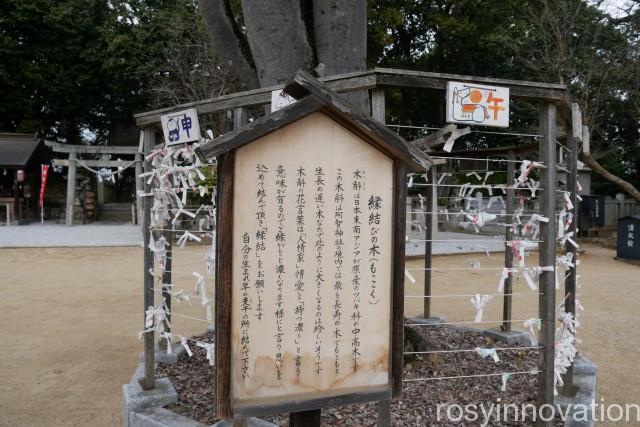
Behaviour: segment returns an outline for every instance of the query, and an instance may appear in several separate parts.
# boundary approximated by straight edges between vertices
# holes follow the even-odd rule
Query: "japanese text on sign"
[[[505,88],[458,82],[448,82],[447,87],[447,100],[446,104],[447,122],[474,125],[501,127],[509,127],[509,89]]]

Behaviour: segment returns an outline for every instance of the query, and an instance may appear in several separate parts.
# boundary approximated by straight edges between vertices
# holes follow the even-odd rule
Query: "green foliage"
[[[166,60],[167,29],[186,28],[195,18],[195,1],[129,0],[2,0],[2,14],[0,18],[0,91],[2,98],[0,105],[0,130],[39,132],[49,137],[79,143],[81,130],[88,129],[95,133],[98,141],[103,141],[112,122],[120,120],[131,120],[132,114],[147,107],[151,96],[149,84],[154,74],[161,70]]]
[[[568,85],[573,99],[581,105],[591,132],[591,145],[594,156],[611,172],[639,186],[640,182],[640,132],[638,118],[640,114],[640,21],[637,10],[631,12],[629,19],[615,20],[585,0],[436,0],[432,1],[372,0],[369,4],[368,58],[370,66],[395,67],[437,72],[550,82],[560,82]],[[426,91],[406,90],[389,90],[388,120],[392,123],[415,125],[440,126],[444,125],[444,109],[442,97]],[[537,106],[524,102],[511,102],[512,128],[525,132],[534,132],[537,121]],[[467,141],[468,147],[488,147],[530,142],[523,139],[473,135]],[[595,177],[594,188],[604,193],[615,193],[619,190]],[[417,130],[402,130],[403,135],[411,140],[424,133]]]

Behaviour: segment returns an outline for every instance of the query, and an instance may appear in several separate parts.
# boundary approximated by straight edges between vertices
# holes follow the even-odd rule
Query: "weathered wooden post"
[[[514,199],[515,159],[515,154],[514,150],[509,150],[507,157],[507,181],[506,204],[506,224],[512,224],[505,227],[505,257],[504,266],[508,269],[513,269],[513,252],[509,244],[513,239],[515,223],[513,216],[514,210]],[[510,272],[504,282],[503,320],[501,328],[503,332],[510,332],[512,329],[511,319],[512,321],[512,309],[513,277]]]
[[[433,241],[438,224],[437,207],[437,174],[435,164],[426,171],[428,179],[425,188],[426,189],[424,210],[425,214],[425,249],[424,262],[423,317],[425,320],[431,318],[432,284],[432,263]]]
[[[165,266],[162,276],[162,292],[161,294],[166,306],[166,319],[164,323],[165,331],[170,334],[171,330],[172,297],[171,289],[168,285],[172,284],[172,262],[174,255],[172,248],[173,246],[173,232],[170,230],[164,230],[162,234],[166,241],[166,248],[168,256],[166,257]],[[159,343],[159,348],[166,350],[167,348],[167,340],[161,337],[158,337]],[[149,234],[151,230],[147,230],[147,234]]]
[[[76,161],[77,157],[76,152],[71,151],[69,154],[68,175],[67,180],[67,190],[66,201],[65,222],[67,226],[73,225],[74,219],[74,207],[76,188],[76,179],[77,163]]]
[[[144,252],[143,265],[143,293],[144,297],[143,310],[143,330],[147,328],[144,325],[146,317],[146,311],[149,307],[154,305],[154,278],[148,271],[153,268],[154,260],[153,254],[149,248],[150,236],[150,225],[152,201],[151,197],[143,197],[143,219],[141,228],[143,235]],[[144,377],[139,379],[141,386],[144,390],[149,390],[155,388],[155,335],[152,330],[144,334]],[[155,143],[155,131],[150,127],[144,129],[143,153],[143,158],[152,150]],[[151,165],[145,158],[143,167],[145,174],[151,170]],[[149,194],[151,186],[144,180],[144,192]]]
[[[569,228],[566,232],[569,233],[573,232],[576,239],[578,207],[577,190],[578,168],[577,170],[578,150],[577,137],[572,132],[568,131],[567,140],[567,168],[569,171],[567,178],[567,189],[570,193],[570,198],[574,208],[574,217]],[[569,270],[565,280],[565,312],[576,315],[576,272],[577,249],[568,240],[565,245],[566,254],[572,254],[573,265],[569,267]],[[565,396],[574,396],[576,392],[573,382],[573,364],[568,368],[563,380],[564,384],[562,392]],[[583,128],[580,127],[580,134]]]
[[[539,123],[541,138],[539,142],[540,158],[544,165],[541,171],[541,193],[539,214],[548,218],[549,222],[540,222],[539,265],[543,267],[556,265],[556,223],[555,219],[556,193],[556,105],[550,102],[543,102],[540,107],[540,119]],[[541,320],[540,343],[542,347],[539,351],[538,397],[538,407],[554,403],[554,369],[555,347],[555,311],[556,307],[555,294],[555,271],[543,271],[540,276],[539,281],[540,294],[539,299],[539,312]],[[540,425],[551,425],[551,422],[540,421]]]
[[[135,167],[136,201],[137,215],[136,220],[138,225],[141,226],[142,222],[143,212],[143,200],[145,198],[139,195],[144,191],[144,178],[140,176],[143,172],[143,163],[144,157],[142,153],[135,153]],[[144,138],[144,132],[142,132],[143,136]]]

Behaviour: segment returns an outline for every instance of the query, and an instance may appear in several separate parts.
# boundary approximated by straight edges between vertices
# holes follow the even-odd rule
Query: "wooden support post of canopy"
[[[575,136],[570,131],[567,137],[567,168],[569,172],[567,179],[567,191],[569,191],[571,200],[574,206],[574,217],[569,228],[566,233],[574,232],[574,238],[576,238],[578,201],[577,196],[577,186],[578,172],[577,168],[578,152],[578,145]],[[576,316],[576,293],[577,269],[576,260],[577,252],[576,248],[568,240],[565,245],[566,254],[572,254],[573,265],[569,269],[565,281],[565,311]],[[568,396],[575,396],[577,390],[573,383],[573,363],[568,368],[563,380],[564,384],[562,391],[563,395]]]
[[[142,197],[143,213],[142,228],[144,247],[143,270],[143,293],[144,297],[143,310],[143,329],[145,329],[146,310],[150,307],[154,305],[154,277],[149,274],[149,270],[153,268],[153,254],[149,248],[150,236],[150,230],[149,230],[151,215],[152,199],[149,197]],[[154,333],[151,331],[144,334],[144,376],[138,380],[143,390],[149,390],[155,388],[155,358]],[[143,151],[145,155],[149,153],[155,144],[155,133],[153,128],[145,128],[144,133]],[[145,158],[143,167],[145,173],[151,171],[151,165]],[[145,179],[144,188],[144,193],[150,193],[150,186]]]
[[[540,133],[542,137],[540,141],[540,159],[545,166],[541,171],[541,187],[545,190],[541,193],[539,214],[548,218],[549,222],[540,222],[539,265],[543,267],[556,265],[556,223],[555,219],[556,195],[556,105],[550,102],[543,102],[540,107]],[[539,281],[540,294],[539,299],[539,313],[541,320],[539,360],[538,387],[538,407],[553,404],[554,400],[554,370],[555,348],[555,271],[543,271],[540,276]],[[539,425],[550,426],[552,422],[539,421]]]
[[[509,150],[507,160],[507,182],[508,184],[506,198],[506,224],[510,223],[514,224],[513,218],[514,208],[514,190],[512,184],[515,178],[515,154],[514,150]],[[513,276],[510,272],[504,282],[503,320],[501,328],[503,332],[510,332],[512,329],[511,319],[512,321],[512,310]],[[505,226],[505,259],[504,264],[505,268],[509,269],[513,268],[513,254],[512,249],[507,243],[513,239],[516,231],[511,227]]]

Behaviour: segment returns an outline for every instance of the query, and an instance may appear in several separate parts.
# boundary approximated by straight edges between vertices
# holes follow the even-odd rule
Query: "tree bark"
[[[594,171],[607,180],[615,184],[640,203],[640,192],[630,183],[617,176],[612,174],[596,161],[590,154],[582,152],[580,155],[580,159]]]
[[[311,45],[308,40],[307,33],[299,1],[283,0],[242,0],[242,7],[247,36],[257,73],[260,86],[265,87],[284,83],[294,75],[299,69],[310,70],[314,68],[314,57]]]
[[[360,71],[364,71],[366,67],[367,47],[367,2],[363,0],[313,0],[313,25],[316,56],[319,64],[324,64],[322,74],[327,75],[332,75]],[[359,91],[345,95],[349,100],[368,113],[368,97],[366,91]]]
[[[244,41],[237,27],[229,6],[227,0],[199,0],[199,6],[214,49],[216,53],[243,84],[249,89],[260,87],[255,69],[248,58],[243,54],[243,45]]]

